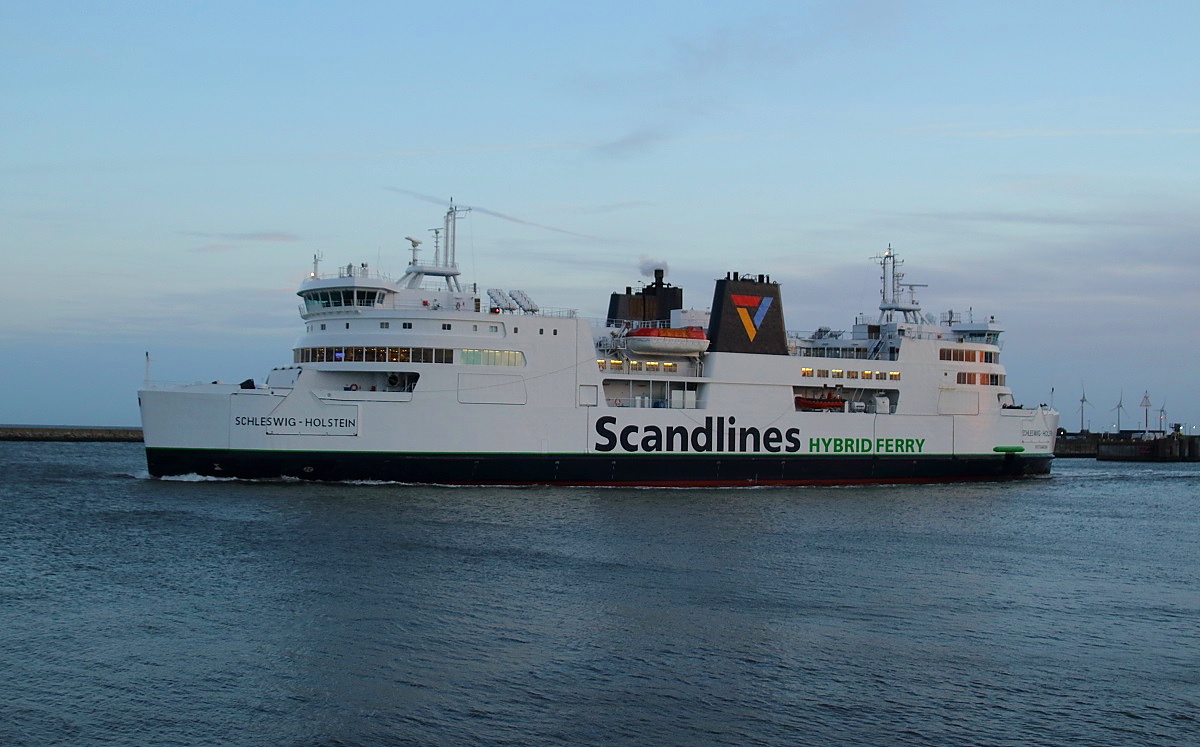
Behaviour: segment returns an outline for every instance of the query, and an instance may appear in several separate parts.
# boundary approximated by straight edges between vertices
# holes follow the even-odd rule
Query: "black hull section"
[[[627,456],[560,454],[405,454],[374,452],[292,452],[146,448],[149,473],[157,477],[196,474],[206,476],[248,479],[294,478],[328,481],[367,480],[456,485],[572,485],[689,487],[720,486],[825,485],[888,483],[922,483],[1009,479],[1050,473],[1052,455],[997,454],[993,455],[901,457],[860,456],[666,455]]]

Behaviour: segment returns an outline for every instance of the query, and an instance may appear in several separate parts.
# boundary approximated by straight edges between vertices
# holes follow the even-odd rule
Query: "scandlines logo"
[[[750,341],[753,342],[772,302],[772,298],[737,294],[730,294],[730,298],[735,306],[739,317]]]

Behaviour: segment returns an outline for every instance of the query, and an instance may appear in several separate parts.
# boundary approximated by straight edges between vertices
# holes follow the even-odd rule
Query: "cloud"
[[[274,231],[262,231],[264,232],[230,233],[188,232],[183,232],[184,235],[205,238],[213,238],[225,241],[246,242],[293,242],[301,240],[298,235],[286,232]]]
[[[222,233],[190,231],[181,233],[186,236],[208,239],[218,239],[217,243],[211,243],[192,248],[191,252],[224,252],[241,250],[246,243],[288,243],[300,241],[301,237],[292,233],[277,231],[269,231],[238,233]]]
[[[650,201],[639,200],[635,201],[625,201],[579,208],[575,211],[586,214],[606,214],[618,212],[626,210],[647,207],[654,207],[656,203]]]
[[[600,156],[623,157],[640,154],[650,150],[654,147],[671,139],[664,129],[659,127],[644,127],[625,134],[613,140],[596,145],[591,148],[592,152]]]
[[[1005,139],[1028,138],[1046,139],[1063,138],[1112,138],[1175,137],[1200,135],[1200,128],[1065,128],[1046,128],[1036,127],[1014,128],[980,128],[972,125],[960,124],[940,124],[908,129],[909,134],[989,139]]]
[[[1178,213],[1137,210],[1072,212],[1066,211],[993,211],[928,212],[906,214],[914,219],[938,222],[961,222],[1042,226],[1149,227],[1195,224],[1195,217]]]

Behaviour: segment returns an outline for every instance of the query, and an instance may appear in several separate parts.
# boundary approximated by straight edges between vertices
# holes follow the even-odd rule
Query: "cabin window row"
[[[453,350],[436,348],[378,347],[329,347],[325,348],[299,348],[294,350],[294,363],[325,362],[378,362],[401,363],[453,363]]]
[[[525,363],[524,353],[520,351],[508,350],[462,349],[459,353],[459,363],[465,365],[477,365],[523,367]]]
[[[805,357],[860,359],[871,359],[871,351],[865,348],[803,347],[799,347],[795,351],[796,356]],[[896,360],[898,353],[898,349],[893,347],[883,352],[883,359]]]
[[[815,369],[804,366],[801,370],[801,377],[846,379],[885,380],[896,381],[901,379],[901,372],[891,371],[852,370],[834,369]]]
[[[639,371],[673,373],[678,372],[678,364],[671,362],[643,361],[625,361],[617,359],[610,360],[598,359],[596,361],[599,370],[622,371]]]
[[[940,360],[945,361],[964,362],[999,363],[999,353],[995,351],[984,351],[971,349],[949,348],[941,348],[939,354]]]
[[[384,291],[357,289],[349,289],[347,290],[332,290],[308,291],[302,294],[307,310],[333,307],[354,306],[375,306],[383,304]]]
[[[997,386],[1004,386],[1006,378],[1004,374],[983,373],[969,372],[957,372],[957,383],[971,385],[975,384]]]
[[[294,363],[355,362],[426,363],[454,363],[454,350],[437,348],[377,347],[330,347],[326,348],[300,348],[294,350]],[[463,365],[507,366],[516,367],[525,367],[525,357],[522,351],[503,350],[463,349],[458,352],[458,362]]]

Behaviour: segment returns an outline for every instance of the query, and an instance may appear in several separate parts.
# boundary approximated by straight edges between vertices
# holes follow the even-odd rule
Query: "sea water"
[[[1200,745],[1200,465],[1057,461],[1052,477],[1004,483],[836,488],[702,490],[444,487],[150,479],[138,444],[4,443],[0,445],[0,744],[9,745],[1140,745]]]

